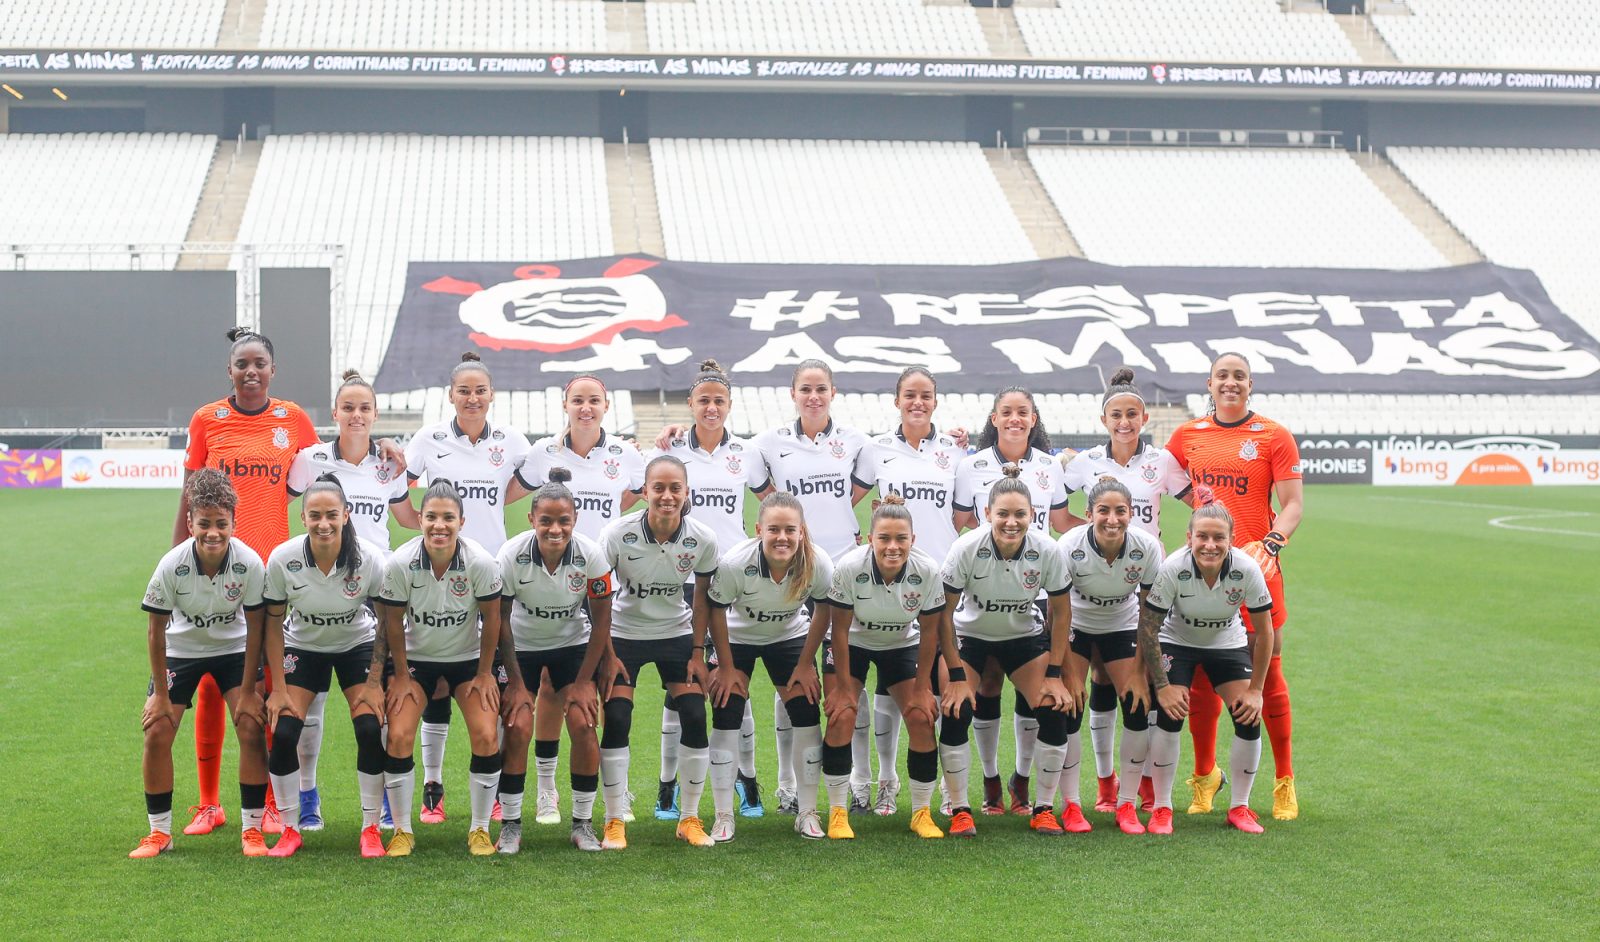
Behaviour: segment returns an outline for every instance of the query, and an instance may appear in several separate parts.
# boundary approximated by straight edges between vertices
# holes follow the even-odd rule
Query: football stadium
[[[331,937],[773,938],[1593,938],[1597,832],[1583,809],[1600,790],[1589,717],[1600,703],[1600,8],[1562,0],[0,0],[0,503],[13,525],[0,644],[0,922],[14,938],[227,938],[272,931]]]

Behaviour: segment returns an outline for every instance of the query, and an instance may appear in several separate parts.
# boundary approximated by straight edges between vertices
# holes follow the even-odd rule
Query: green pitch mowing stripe
[[[473,860],[465,851],[468,739],[459,721],[451,736],[446,771],[448,823],[416,826],[420,846],[410,860],[359,860],[353,737],[338,699],[330,703],[320,777],[326,827],[293,860],[245,860],[238,853],[234,748],[223,760],[228,826],[206,838],[177,837],[175,852],[150,862],[123,859],[144,832],[138,719],[147,677],[141,592],[171,533],[172,492],[0,492],[10,530],[0,642],[0,918],[9,938],[205,938],[283,935],[376,938],[872,938],[1553,938],[1591,937],[1600,920],[1592,804],[1600,791],[1593,724],[1600,700],[1600,491],[1574,488],[1391,489],[1308,487],[1306,522],[1283,557],[1291,610],[1285,657],[1295,708],[1301,820],[1271,821],[1272,762],[1265,755],[1253,800],[1268,832],[1256,838],[1225,830],[1221,815],[1184,816],[1189,790],[1178,783],[1176,835],[1130,838],[1092,811],[1093,834],[1044,839],[1027,832],[1025,819],[979,817],[976,840],[921,841],[907,830],[907,792],[895,818],[856,817],[853,843],[803,842],[770,807],[775,785],[770,687],[760,670],[753,682],[767,818],[739,820],[736,842],[704,851],[686,847],[648,813],[657,769],[659,690],[646,672],[635,711],[632,786],[640,813],[625,853],[581,855],[566,844],[567,826],[526,825],[521,856]],[[195,795],[190,724],[175,749],[177,825]],[[1168,501],[1166,544],[1178,542],[1188,512]],[[1003,722],[1001,770],[1011,767],[1009,720]],[[564,746],[560,783],[564,819],[569,810]],[[516,530],[526,528],[524,505],[507,510]],[[1084,772],[1081,793],[1093,803],[1093,771]]]

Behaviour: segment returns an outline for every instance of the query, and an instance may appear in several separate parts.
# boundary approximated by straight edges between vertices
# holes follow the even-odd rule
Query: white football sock
[[[852,755],[851,787],[869,786],[873,780],[872,773],[871,711],[858,709],[856,713],[855,725],[851,743]]]
[[[1119,803],[1128,802],[1138,803],[1138,789],[1149,760],[1149,751],[1150,735],[1155,727],[1134,731],[1124,727],[1122,731],[1122,768],[1119,786]]]
[[[977,750],[984,776],[991,779],[998,776],[998,750],[1000,721],[996,719],[981,719],[975,717],[972,722],[972,738]]]
[[[822,731],[820,726],[809,726],[792,728],[792,764],[798,775],[796,798],[799,811],[817,811],[818,787],[821,777]]]
[[[874,695],[873,706],[874,743],[878,761],[878,782],[898,783],[897,766],[902,719],[899,708],[892,695]]]
[[[1097,778],[1106,778],[1116,773],[1113,756],[1115,740],[1115,723],[1118,711],[1105,711],[1089,710],[1088,722]],[[1126,756],[1126,746],[1123,752]]]
[[[660,770],[659,781],[665,782],[674,780],[678,776],[679,754],[679,743],[681,732],[679,716],[676,710],[663,705],[660,747]]]
[[[299,777],[298,790],[309,791],[317,787],[317,766],[323,738],[323,724],[325,708],[327,700],[327,691],[316,695],[307,710],[297,748],[299,763]]]
[[[1172,808],[1172,792],[1181,742],[1180,731],[1168,731],[1152,726],[1149,753],[1154,792],[1154,808]]]
[[[449,729],[449,724],[420,723],[419,737],[424,777],[424,782],[442,783],[442,772]]]
[[[938,748],[944,783],[951,800],[952,808],[957,810],[968,806],[968,774],[970,763],[970,750],[967,743],[951,745],[940,742]],[[912,804],[917,807],[915,797]],[[931,801],[931,788],[928,794]],[[912,791],[915,793],[915,782]]]
[[[172,813],[170,809],[166,812],[158,814],[147,814],[150,828],[152,832],[159,832],[171,836],[172,830]]]
[[[1082,744],[1082,735],[1081,730],[1069,734],[1059,776],[1058,789],[1064,803],[1080,803],[1081,792],[1080,775]]]
[[[1250,794],[1258,769],[1262,751],[1262,741],[1259,737],[1253,740],[1244,740],[1235,735],[1230,750],[1230,790],[1231,796],[1230,807],[1248,806]]]
[[[736,776],[735,753],[741,735],[739,730],[726,730],[713,728],[710,733],[709,763],[714,809],[717,814],[732,813],[735,807],[734,785]]]
[[[755,753],[755,722],[751,703],[747,698],[742,723],[739,731],[738,764],[738,773],[748,778],[756,778]]]
[[[410,769],[403,773],[384,773],[384,784],[389,803],[391,818],[396,832],[410,832],[412,828],[412,814],[415,790],[415,769]]]
[[[691,747],[680,744],[679,762],[680,776],[680,820],[690,816],[699,817],[700,800],[706,784],[710,759],[709,749],[702,747]],[[733,757],[731,752],[728,757],[728,770],[733,771]]]
[[[287,775],[269,775],[280,817],[286,827],[298,829],[300,804],[298,787],[299,779],[298,770]]]
[[[1016,774],[1025,779],[1031,775],[1034,761],[1034,750],[1037,742],[1038,720],[1034,718],[1013,714],[1014,735],[1016,750],[1014,766]]]
[[[497,795],[500,773],[498,769],[492,772],[469,772],[470,785],[471,829],[488,829],[492,818],[493,808]]]
[[[620,819],[626,804],[630,758],[629,746],[618,748],[600,748],[600,767],[601,787],[605,800],[607,819]]]
[[[572,793],[572,819],[577,820],[592,820],[593,808],[597,793],[593,791],[579,791],[574,789]]]
[[[1035,806],[1053,809],[1056,795],[1062,779],[1062,768],[1066,760],[1068,744],[1051,744],[1040,742],[1036,750],[1037,774],[1034,784],[1035,794]]]
[[[797,792],[796,769],[794,762],[795,750],[793,745],[792,732],[793,727],[787,710],[784,706],[781,695],[774,692],[775,716],[774,724],[775,732],[776,751],[778,762],[778,787]]]

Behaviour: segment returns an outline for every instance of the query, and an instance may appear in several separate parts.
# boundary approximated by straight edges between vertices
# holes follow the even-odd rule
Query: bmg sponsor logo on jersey
[[[1247,474],[1242,473],[1236,474],[1231,472],[1206,469],[1199,472],[1195,477],[1198,481],[1211,487],[1214,491],[1229,490],[1239,496],[1247,496],[1249,492],[1249,480]]]
[[[575,495],[575,508],[580,513],[595,512],[603,519],[611,519],[613,502],[610,497],[602,496],[595,496]]]
[[[846,482],[842,476],[820,476],[797,481],[789,480],[784,481],[784,488],[799,497],[818,495],[830,495],[840,499],[846,498],[848,489]]]
[[[731,514],[735,512],[737,505],[737,497],[733,492],[718,490],[714,491],[706,488],[696,489],[692,494],[691,505],[696,508],[709,507]]]
[[[460,497],[464,500],[476,500],[486,502],[488,506],[493,507],[498,506],[499,488],[490,483],[475,483],[468,482],[457,484],[457,490]]]
[[[1030,599],[1018,601],[974,600],[978,610],[987,614],[1021,614],[1029,612],[1034,608],[1034,601]]]
[[[624,594],[641,599],[645,599],[675,595],[681,595],[683,590],[681,583],[657,584],[650,584],[624,583]]]
[[[915,482],[902,485],[888,484],[888,493],[900,495],[908,504],[914,501],[923,501],[932,503],[937,509],[944,509],[947,505],[949,497],[948,489],[939,485]]]
[[[408,612],[408,619],[415,625],[432,628],[453,628],[465,625],[468,619],[468,612],[421,612],[412,607]]]
[[[219,458],[216,467],[231,479],[264,479],[272,485],[278,485],[283,482],[284,466],[278,463],[260,462],[247,462],[236,459]]]

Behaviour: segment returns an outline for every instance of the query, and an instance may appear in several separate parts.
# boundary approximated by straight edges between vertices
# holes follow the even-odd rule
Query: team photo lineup
[[[453,711],[462,716],[471,752],[468,781],[448,784],[471,855],[516,854],[536,824],[570,823],[570,844],[582,851],[625,850],[631,822],[652,815],[696,848],[734,841],[739,818],[782,813],[805,840],[853,840],[852,814],[903,815],[917,838],[975,837],[979,815],[1026,817],[992,824],[1054,837],[1092,831],[1084,803],[1084,738],[1092,753],[1095,822],[1128,835],[1166,835],[1215,819],[1245,834],[1264,831],[1250,798],[1268,738],[1273,763],[1272,818],[1297,818],[1289,692],[1281,664],[1287,604],[1280,559],[1302,518],[1301,464],[1291,431],[1251,409],[1251,362],[1240,353],[1217,355],[1204,382],[1211,414],[1184,422],[1162,448],[1142,435],[1149,414],[1131,368],[1114,371],[1100,397],[1104,444],[1055,454],[1033,395],[1021,385],[998,389],[983,429],[941,428],[936,375],[910,366],[893,383],[898,426],[868,434],[834,411],[833,370],[817,359],[793,369],[794,422],[742,440],[726,430],[734,378],[706,359],[687,394],[693,425],[668,425],[654,442],[624,441],[601,428],[611,400],[599,377],[578,374],[561,391],[566,430],[538,441],[489,418],[495,378],[473,352],[450,369],[451,419],[421,427],[403,444],[373,437],[378,401],[370,382],[350,369],[333,395],[336,437],[324,443],[299,405],[271,396],[275,349],[265,335],[236,327],[226,354],[231,393],[194,411],[171,550],[158,561],[144,596],[151,681],[141,717],[148,833],[128,856],[147,859],[174,849],[174,822],[190,840],[226,826],[220,758],[228,719],[237,735],[240,839],[244,856],[291,857],[324,826],[316,765],[324,736],[344,734],[328,694],[343,694],[355,740],[362,858],[445,849],[417,825],[447,821],[444,757]],[[629,763],[638,684],[661,685],[660,772],[649,787]],[[186,815],[174,816],[174,769],[184,714],[192,712],[199,793]],[[1174,787],[1185,725],[1195,746],[1187,824],[1175,823]],[[749,701],[758,661],[775,690],[773,733],[757,727]],[[1003,776],[998,760],[1005,681],[1012,687],[1015,768]],[[1163,494],[1192,508],[1170,554],[1161,540]],[[555,774],[564,730],[570,755],[565,809]],[[778,781],[759,782],[755,753],[774,750]],[[525,506],[528,530],[508,536],[504,509]],[[981,767],[981,801],[969,794],[973,745]],[[1232,727],[1226,760],[1216,758],[1223,712]],[[390,521],[419,535],[392,547]],[[859,528],[856,506],[871,496],[869,526]],[[305,533],[290,537],[292,502]]]

